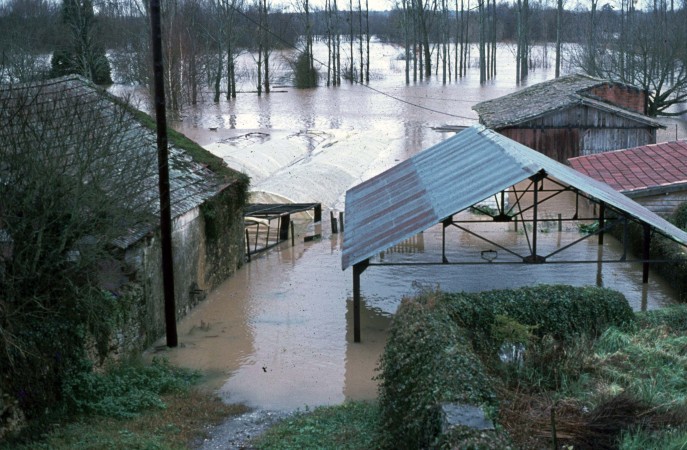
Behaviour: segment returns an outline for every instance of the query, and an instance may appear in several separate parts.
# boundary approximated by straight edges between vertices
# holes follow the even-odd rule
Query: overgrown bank
[[[225,404],[215,397],[196,390],[192,386],[201,378],[199,373],[170,366],[163,360],[155,360],[149,365],[133,362],[116,365],[102,373],[82,372],[65,387],[65,398],[62,407],[32,422],[21,433],[9,434],[0,439],[0,449],[89,449],[114,448],[145,449],[175,449],[188,448],[191,443],[202,438],[209,427],[231,415],[245,412],[245,407]]]
[[[594,287],[540,286],[536,287],[469,294],[452,294],[430,291],[403,301],[394,319],[380,367],[380,404],[359,404],[325,408],[280,425],[255,443],[259,449],[298,448],[278,444],[287,441],[309,449],[307,443],[318,442],[317,448],[339,448],[347,426],[350,446],[365,442],[365,448],[474,448],[493,449],[516,448],[553,448],[555,439],[558,448],[643,449],[681,448],[687,441],[687,305],[643,313],[633,313],[622,294]],[[476,431],[459,426],[441,435],[438,404],[447,403],[473,404],[482,408],[495,424],[495,431]],[[371,417],[364,425],[355,425],[355,417]]]

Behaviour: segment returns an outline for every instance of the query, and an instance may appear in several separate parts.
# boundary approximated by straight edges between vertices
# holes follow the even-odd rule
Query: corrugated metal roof
[[[687,141],[674,141],[661,143],[573,158],[569,160],[571,167],[622,192],[630,193],[656,187],[667,187],[687,183]]]
[[[555,111],[566,109],[579,104],[583,104],[588,106],[605,110],[653,127],[660,128],[664,127],[661,123],[647,116],[604,102],[596,100],[583,93],[588,90],[612,82],[579,74],[572,74],[526,87],[516,92],[491,100],[478,103],[471,108],[479,114],[481,123],[493,129],[499,129],[524,123]]]
[[[552,177],[608,204],[651,226],[681,243],[687,244],[687,234],[609,186],[576,171],[542,154],[478,124],[430,148],[386,171],[348,190],[346,194],[346,225],[342,256],[342,268],[345,269],[368,258],[517,183],[543,170]]]
[[[159,201],[156,133],[142,123],[114,97],[80,76],[71,75],[60,78],[32,83],[1,86],[0,93],[3,108],[0,113],[0,143],[21,143],[22,147],[34,149],[37,158],[46,157],[58,151],[78,162],[82,150],[88,146],[90,154],[99,155],[89,165],[89,171],[109,179],[101,183],[114,189],[125,182],[134,186],[126,199],[129,208],[159,217]],[[169,143],[169,174],[172,218],[176,218],[198,206],[225,188],[225,181],[203,165],[196,162],[183,150]],[[122,236],[114,241],[115,245],[125,249],[159,225],[153,220],[130,225],[124,230]]]

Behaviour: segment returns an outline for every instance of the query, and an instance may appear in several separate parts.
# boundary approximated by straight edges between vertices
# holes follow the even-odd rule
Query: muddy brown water
[[[294,248],[287,242],[253,259],[217,289],[179,324],[179,348],[166,350],[164,354],[175,364],[204,371],[207,375],[204,386],[215,391],[228,402],[243,403],[253,408],[276,411],[288,411],[358,399],[376,398],[375,370],[392,316],[402,297],[417,292],[418,287],[438,287],[445,290],[470,292],[545,283],[562,283],[576,285],[600,285],[622,291],[634,309],[652,309],[673,302],[673,293],[667,283],[652,272],[648,286],[642,286],[640,264],[529,265],[429,266],[371,266],[362,276],[362,343],[352,343],[352,272],[340,270],[342,234],[331,235],[326,222],[316,230],[324,234],[320,241],[306,242],[299,238]],[[375,262],[438,261],[441,256],[441,230],[435,227],[375,257]],[[609,259],[619,259],[622,249],[618,242],[608,236],[601,251],[595,239],[584,241],[566,252],[565,258],[596,259],[600,251]],[[483,243],[468,235],[454,236],[449,235],[448,260],[478,260]],[[511,227],[481,230],[489,239],[525,251],[527,244],[523,234]],[[577,229],[568,228],[559,233],[556,228],[538,235],[542,251],[579,238]]]
[[[251,176],[254,201],[323,202],[325,222],[317,227],[302,218],[294,248],[287,242],[251,260],[179,323],[179,347],[161,351],[172,363],[206,372],[205,387],[217,392],[226,401],[243,403],[259,410],[284,411],[376,397],[375,370],[392,316],[403,296],[412,295],[420,285],[467,292],[549,283],[608,286],[624,293],[634,309],[651,309],[673,302],[674,295],[668,283],[652,273],[647,286],[641,284],[641,266],[634,264],[433,266],[370,267],[362,276],[362,343],[352,343],[352,273],[341,269],[342,234],[331,235],[327,210],[343,210],[345,190],[453,134],[433,130],[444,125],[471,125],[477,122],[471,104],[516,91],[509,47],[501,47],[497,79],[480,87],[477,70],[472,68],[463,80],[445,85],[435,79],[405,86],[398,48],[373,42],[373,86],[385,95],[358,85],[296,91],[287,87],[267,96],[243,93],[234,102],[206,103],[185,112],[173,126]],[[437,226],[377,256],[376,261],[439,261],[441,256],[441,230]],[[622,250],[618,242],[608,236],[601,250],[594,239],[582,242],[561,254],[559,258],[597,260],[600,250],[607,259],[619,258]],[[449,234],[448,259],[481,261],[480,254],[488,246],[466,234]],[[574,224],[559,232],[554,222],[544,223],[538,242],[542,252],[580,237]],[[526,237],[511,227],[482,230],[490,239],[526,251]],[[664,139],[685,136],[685,121],[677,121],[664,132]],[[529,84],[551,78],[554,71],[540,68],[531,73]],[[320,239],[304,243],[303,236],[321,233]],[[507,255],[499,253],[497,261],[507,260]],[[249,91],[250,76],[243,81]]]

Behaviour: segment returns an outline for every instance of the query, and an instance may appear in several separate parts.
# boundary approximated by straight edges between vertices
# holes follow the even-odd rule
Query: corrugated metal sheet
[[[345,269],[374,255],[487,198],[543,170],[552,177],[572,186],[646,223],[683,244],[687,244],[687,234],[653,213],[610,187],[478,124],[469,128],[347,191],[346,198],[346,225],[342,256],[342,268]]]

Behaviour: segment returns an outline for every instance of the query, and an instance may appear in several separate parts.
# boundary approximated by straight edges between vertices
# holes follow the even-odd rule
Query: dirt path
[[[270,427],[279,421],[289,416],[291,413],[276,411],[255,410],[236,416],[232,417],[221,424],[210,429],[208,437],[193,447],[200,450],[232,450],[251,449],[250,440],[266,431]]]

